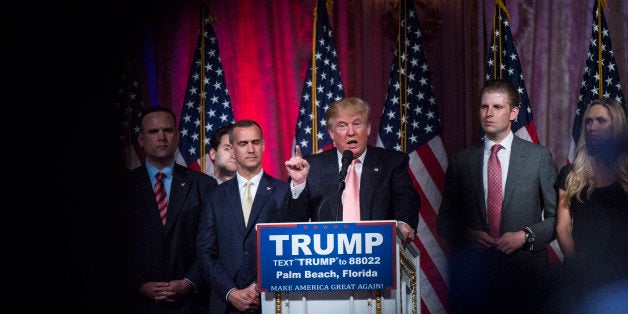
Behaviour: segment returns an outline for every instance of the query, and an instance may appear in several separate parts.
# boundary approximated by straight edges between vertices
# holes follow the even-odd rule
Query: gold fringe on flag
[[[332,0],[326,0],[326,7],[328,14],[328,16],[330,20],[330,23],[333,19],[333,5],[334,1]]]
[[[201,7],[206,10],[207,10],[207,16],[209,19],[209,20],[212,25],[215,24],[216,20],[216,18],[211,6],[210,5],[208,0],[201,0]]]

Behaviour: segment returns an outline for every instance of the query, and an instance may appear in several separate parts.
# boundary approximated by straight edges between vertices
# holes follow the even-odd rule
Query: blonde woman
[[[559,198],[556,229],[558,242],[565,258],[565,265],[574,284],[582,291],[619,280],[628,280],[628,124],[625,110],[618,101],[611,99],[598,99],[591,102],[584,113],[581,131],[576,150],[576,157],[573,163],[562,168],[557,179]]]

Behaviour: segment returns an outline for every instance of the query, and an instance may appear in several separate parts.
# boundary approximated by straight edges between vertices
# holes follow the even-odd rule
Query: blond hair
[[[328,129],[332,128],[333,121],[332,120],[338,116],[341,112],[353,114],[353,113],[361,115],[364,119],[368,126],[370,124],[369,117],[369,113],[370,109],[368,104],[360,98],[356,97],[348,97],[339,99],[331,103],[325,114],[326,126]]]
[[[593,100],[588,106],[583,116],[584,118],[594,105],[604,106],[611,118],[611,128],[612,136],[619,145],[618,150],[618,155],[612,160],[612,164],[607,165],[613,182],[617,181],[625,192],[628,193],[628,123],[625,111],[617,100],[606,98]],[[565,200],[568,207],[573,197],[582,203],[581,193],[586,186],[586,197],[590,198],[592,193],[595,188],[595,180],[596,176],[595,159],[587,149],[585,137],[585,127],[586,119],[583,118],[578,142],[576,148],[576,157],[573,163],[572,169],[566,179],[566,187]]]

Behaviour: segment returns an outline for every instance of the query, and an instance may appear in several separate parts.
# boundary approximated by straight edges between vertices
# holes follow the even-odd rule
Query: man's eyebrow
[[[236,142],[239,143],[244,143],[255,142],[259,142],[263,140],[259,139],[252,139],[250,140],[241,140]]]

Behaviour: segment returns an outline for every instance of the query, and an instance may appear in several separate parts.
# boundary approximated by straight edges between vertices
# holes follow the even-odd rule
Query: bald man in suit
[[[161,107],[150,107],[141,116],[141,132],[138,138],[139,143],[146,153],[146,163],[130,171],[122,181],[120,186],[123,230],[124,262],[126,269],[125,280],[126,284],[125,313],[206,313],[208,305],[208,286],[202,273],[196,250],[196,238],[200,215],[207,196],[217,185],[214,179],[207,175],[176,164],[174,158],[179,142],[179,133],[176,127],[175,116],[169,109]],[[167,210],[160,213],[154,189],[157,173],[165,175],[163,179],[166,193]]]

